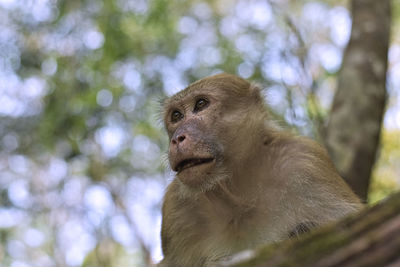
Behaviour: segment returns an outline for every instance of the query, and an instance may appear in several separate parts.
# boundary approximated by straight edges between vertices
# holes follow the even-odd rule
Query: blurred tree
[[[352,0],[351,4],[353,20],[351,36],[343,57],[343,63],[338,78],[338,87],[334,99],[326,132],[326,145],[341,174],[359,196],[366,202],[373,167],[378,149],[386,99],[386,85],[387,61],[391,20],[391,0],[382,1],[366,0]]]

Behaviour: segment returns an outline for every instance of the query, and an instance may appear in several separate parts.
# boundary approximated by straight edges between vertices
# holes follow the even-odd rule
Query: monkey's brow
[[[188,91],[187,88],[186,89],[177,93],[169,98],[166,102],[166,106],[170,106],[172,105],[181,103],[188,100],[188,99],[192,99],[195,95],[193,90]]]
[[[215,84],[210,82],[203,81],[199,81],[192,84],[168,98],[164,101],[164,109],[169,107],[172,105],[181,103],[192,99],[199,95],[210,95],[215,94],[215,90],[219,87]]]

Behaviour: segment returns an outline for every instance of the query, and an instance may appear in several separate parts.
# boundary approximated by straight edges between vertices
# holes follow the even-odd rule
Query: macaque
[[[311,140],[304,137],[295,136],[276,127],[268,113],[259,89],[242,78],[228,74],[220,74],[199,80],[166,100],[164,104],[164,123],[169,136],[169,163],[176,176],[168,188],[164,198],[161,236],[164,258],[158,266],[178,267],[211,266],[232,255],[243,250],[286,239],[307,231],[311,228],[336,220],[361,208],[361,203],[337,172],[326,151],[322,146]]]

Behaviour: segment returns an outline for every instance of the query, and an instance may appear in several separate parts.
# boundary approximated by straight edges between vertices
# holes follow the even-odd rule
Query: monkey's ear
[[[264,102],[264,99],[262,95],[260,87],[257,85],[252,83],[249,88],[249,94],[255,99],[256,103],[261,104],[265,103]]]

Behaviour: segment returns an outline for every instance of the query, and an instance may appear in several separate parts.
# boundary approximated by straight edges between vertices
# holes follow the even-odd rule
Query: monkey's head
[[[211,190],[217,182],[233,175],[235,171],[245,167],[247,159],[245,155],[251,155],[250,150],[254,149],[255,142],[263,143],[259,136],[263,133],[266,113],[259,89],[253,86],[247,81],[233,75],[225,74],[220,74],[199,80],[166,100],[164,107],[164,123],[169,136],[169,158],[170,166],[182,183],[191,188],[203,191]]]

